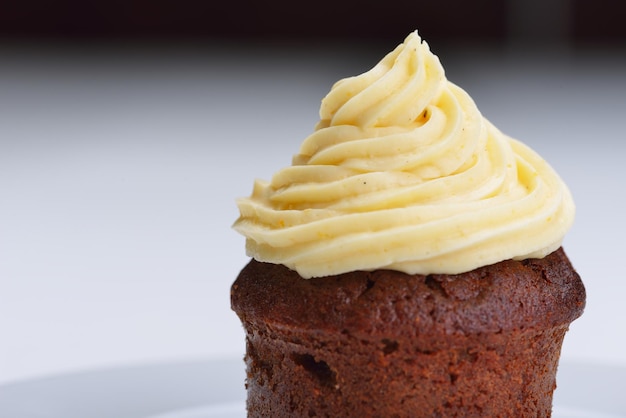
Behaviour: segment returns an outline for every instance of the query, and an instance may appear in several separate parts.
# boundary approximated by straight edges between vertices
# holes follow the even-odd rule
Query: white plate
[[[0,385],[0,417],[25,418],[245,418],[244,364],[240,359],[218,359],[198,362],[150,365],[94,371]],[[623,382],[626,377],[626,369],[622,367],[599,366],[563,362],[559,367],[558,386],[554,396],[554,418],[605,418],[626,417],[626,399]]]

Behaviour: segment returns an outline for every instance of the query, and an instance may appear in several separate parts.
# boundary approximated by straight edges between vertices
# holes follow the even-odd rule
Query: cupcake
[[[277,172],[269,182],[257,180],[251,196],[237,200],[240,215],[233,228],[246,237],[246,251],[251,258],[231,287],[231,304],[246,332],[247,409],[248,417],[361,417],[550,416],[561,344],[570,323],[583,313],[586,289],[563,250],[562,241],[574,218],[574,204],[568,188],[547,162],[522,143],[503,134],[484,117],[466,92],[446,79],[441,63],[415,31],[375,66],[363,74],[338,81],[322,101],[319,122],[293,159],[293,164]]]

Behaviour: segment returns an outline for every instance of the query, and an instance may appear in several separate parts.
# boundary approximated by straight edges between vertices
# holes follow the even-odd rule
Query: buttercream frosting
[[[241,215],[232,227],[246,237],[246,254],[260,261],[282,264],[296,271],[304,278],[320,277],[358,270],[392,269],[411,274],[460,273],[507,259],[542,258],[558,248],[574,219],[574,204],[568,188],[546,161],[524,144],[502,133],[482,116],[475,103],[464,90],[447,80],[441,63],[415,31],[370,70],[360,75],[339,80],[322,101],[319,121],[312,134],[304,140],[291,165],[276,172],[270,181],[256,180],[251,196],[236,200]]]

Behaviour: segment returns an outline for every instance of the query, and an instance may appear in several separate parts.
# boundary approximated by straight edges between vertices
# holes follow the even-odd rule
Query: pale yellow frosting
[[[467,93],[447,80],[440,62],[414,31],[397,47],[366,73],[338,81],[321,103],[319,122],[314,131],[303,143],[291,166],[278,171],[269,182],[256,180],[251,197],[237,200],[240,215],[233,227],[246,237],[246,253],[260,261],[282,264],[296,271],[305,279],[359,270],[391,269],[413,274],[460,273],[507,259],[542,258],[559,247],[574,218],[574,205],[569,190],[552,168],[530,148],[502,133],[483,117]]]

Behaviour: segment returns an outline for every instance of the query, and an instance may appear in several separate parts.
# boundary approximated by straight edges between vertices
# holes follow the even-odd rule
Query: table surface
[[[368,70],[389,48],[353,51],[344,45],[283,48],[232,46],[66,48],[4,45],[0,52],[0,383],[76,371],[139,364],[223,357],[241,357],[244,349],[243,331],[229,304],[229,287],[246,261],[243,238],[230,229],[237,215],[235,198],[250,194],[254,178],[268,179],[275,170],[289,164],[292,155],[317,122],[319,103],[335,80]],[[577,204],[577,218],[563,245],[587,286],[588,302],[584,315],[572,324],[563,348],[563,359],[588,363],[626,365],[626,281],[621,266],[626,219],[625,176],[626,54],[607,51],[560,51],[494,50],[475,46],[462,49],[451,46],[438,52],[451,81],[464,87],[473,97],[484,115],[503,131],[531,145],[553,165],[570,186]]]

